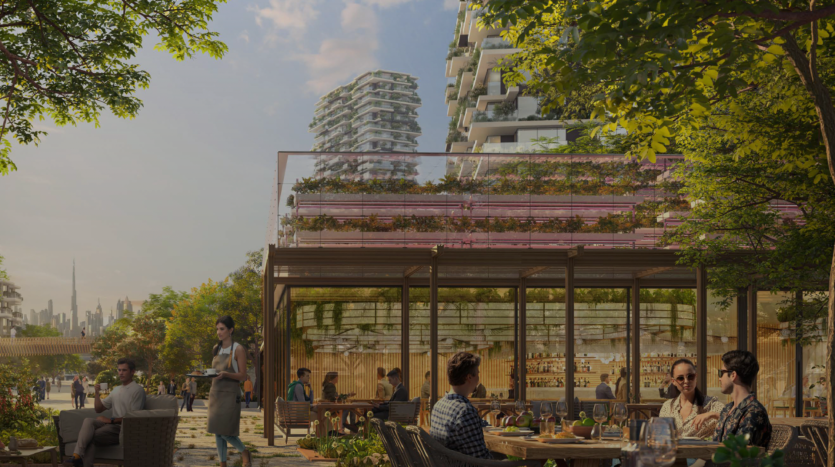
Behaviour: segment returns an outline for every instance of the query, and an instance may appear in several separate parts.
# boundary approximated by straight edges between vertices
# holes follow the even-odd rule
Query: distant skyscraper
[[[53,303],[51,298],[48,302],[48,311],[50,318],[50,319],[54,316],[53,311]]]
[[[73,333],[80,333],[80,329],[78,326],[78,316],[77,295],[76,290],[75,267],[75,263],[73,259],[72,293],[71,309],[72,315],[72,327],[71,329]]]
[[[124,316],[124,305],[120,298],[117,302],[116,309],[117,313],[116,315],[116,319],[122,319]]]

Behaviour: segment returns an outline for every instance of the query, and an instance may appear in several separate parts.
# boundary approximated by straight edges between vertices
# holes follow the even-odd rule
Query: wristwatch
[[[111,418],[111,420],[110,418],[111,424],[115,424],[115,418]]]

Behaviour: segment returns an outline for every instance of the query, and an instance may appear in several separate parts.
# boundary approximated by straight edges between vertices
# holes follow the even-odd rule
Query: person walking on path
[[[74,407],[77,409],[81,408],[81,403],[80,405],[81,398],[83,391],[83,387],[80,380],[78,376],[75,376],[73,381],[72,388],[72,392]]]
[[[61,392],[62,382],[63,377],[59,377],[57,380],[57,386],[59,394]]]
[[[244,383],[245,400],[246,404],[245,408],[249,408],[249,406],[253,389],[253,386],[248,374]]]
[[[38,381],[38,400],[41,401],[45,400],[45,394],[46,382],[44,377],[41,377]]]
[[[158,385],[158,395],[164,395],[166,391],[164,383],[161,380]]]
[[[84,408],[86,407],[86,400],[89,389],[89,382],[87,377],[85,376],[82,381],[82,386],[83,390],[81,400],[81,407]]]
[[[189,379],[187,377],[181,389],[182,401],[183,399],[180,409],[181,413],[184,407],[190,407]]]
[[[86,327],[83,327],[81,331],[81,340],[83,344],[86,340]]]
[[[246,353],[244,347],[234,342],[232,338],[234,331],[234,320],[228,316],[222,316],[216,320],[216,333],[219,341],[213,349],[212,367],[219,373],[213,380],[209,396],[208,422],[207,431],[215,436],[220,463],[220,467],[227,467],[227,443],[232,444],[237,450],[241,452],[243,467],[251,467],[251,455],[239,438],[239,432],[241,413],[240,395],[241,395],[240,383],[246,379]]]
[[[189,383],[189,399],[187,407],[187,412],[193,412],[193,403],[196,397],[197,391],[197,384],[196,379],[192,377]]]
[[[177,385],[174,379],[175,378],[171,378],[168,387],[168,395],[175,396],[176,396]]]
[[[49,400],[49,395],[51,391],[51,382],[49,378],[47,378],[45,385],[46,399]]]

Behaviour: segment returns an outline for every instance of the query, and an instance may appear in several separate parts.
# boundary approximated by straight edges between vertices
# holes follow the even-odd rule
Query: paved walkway
[[[219,463],[214,436],[206,433],[207,411],[204,401],[196,399],[193,412],[179,412],[181,418],[177,430],[177,438],[178,448],[175,453],[175,466],[216,467]],[[276,439],[276,446],[268,447],[266,438],[263,437],[263,421],[261,412],[257,409],[242,409],[241,431],[240,438],[249,447],[253,449],[253,467],[283,466],[310,466],[313,465],[297,453],[295,441],[300,437],[293,437],[285,446],[283,437]],[[68,387],[63,387],[61,394],[53,390],[50,394],[50,399],[42,402],[42,406],[60,410],[72,410],[70,396]],[[229,447],[228,467],[240,465],[240,456],[234,448]],[[316,467],[332,467],[333,464],[316,462]],[[88,400],[87,408],[92,408],[92,400]]]

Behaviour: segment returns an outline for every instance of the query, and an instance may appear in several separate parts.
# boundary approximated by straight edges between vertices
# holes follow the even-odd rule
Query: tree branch
[[[767,19],[780,21],[795,22],[800,21],[808,23],[824,18],[831,15],[835,14],[835,5],[831,5],[818,10],[782,10],[777,12],[767,11],[757,13],[752,11],[733,13],[716,13],[716,17],[731,18],[743,17]]]

